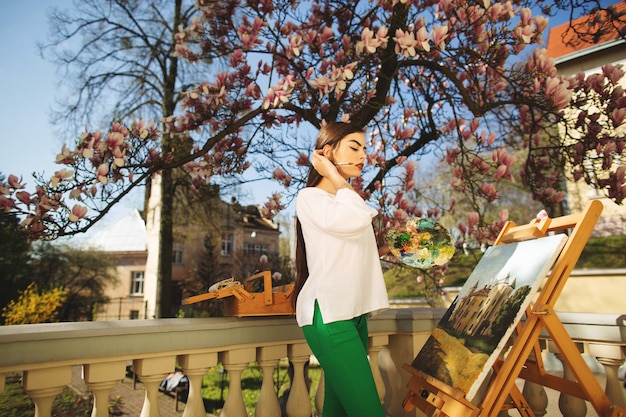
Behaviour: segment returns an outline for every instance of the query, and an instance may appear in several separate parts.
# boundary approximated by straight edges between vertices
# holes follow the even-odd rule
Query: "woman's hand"
[[[316,170],[321,176],[329,178],[333,176],[339,174],[337,169],[335,165],[327,158],[323,154],[323,149],[314,150],[311,161],[313,166]]]
[[[333,192],[341,188],[352,188],[344,176],[340,173],[335,165],[323,154],[323,150],[314,150],[311,161],[314,168],[323,178],[329,182]]]

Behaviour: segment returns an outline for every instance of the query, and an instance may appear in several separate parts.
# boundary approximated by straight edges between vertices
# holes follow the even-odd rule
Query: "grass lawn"
[[[206,411],[214,414],[219,415],[228,393],[228,384],[229,382],[228,373],[222,371],[221,363],[217,365],[203,377],[202,388],[202,396],[204,400]],[[252,364],[242,372],[241,384],[244,401],[249,417],[254,417],[255,409],[260,392],[262,381],[262,369],[255,363]],[[290,386],[290,382],[288,374],[288,360],[285,358],[279,362],[279,366],[274,371],[273,378],[276,391],[280,401],[286,400],[281,398]],[[321,368],[316,364],[312,364],[308,366],[308,374],[312,409],[315,409],[314,400],[321,375]]]

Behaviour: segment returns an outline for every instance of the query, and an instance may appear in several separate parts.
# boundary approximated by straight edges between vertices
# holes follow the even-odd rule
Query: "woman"
[[[297,231],[296,265],[297,270],[296,291],[296,318],[312,351],[323,368],[325,377],[323,417],[353,416],[358,417],[383,417],[384,413],[376,389],[367,355],[368,340],[367,315],[388,308],[389,304],[371,220],[378,212],[367,205],[346,180],[361,175],[366,157],[366,141],[364,131],[349,123],[331,122],[321,128],[312,157],[312,167],[305,187],[296,198]]]

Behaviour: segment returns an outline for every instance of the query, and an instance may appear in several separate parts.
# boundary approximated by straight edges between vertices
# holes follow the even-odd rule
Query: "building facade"
[[[208,207],[199,207],[198,212],[210,213],[208,216],[175,216],[172,264],[172,306],[179,310],[183,298],[207,291],[211,284],[231,277],[241,280],[259,270],[271,269],[276,266],[279,255],[279,225],[261,216],[260,207],[252,205],[243,206],[232,200],[228,203],[216,198],[204,202]],[[159,252],[160,202],[160,179],[157,175],[152,181],[150,198],[146,202],[147,209],[142,213],[134,209],[114,224],[95,234],[86,241],[86,245],[116,259],[116,273],[118,280],[108,288],[106,294],[112,301],[107,305],[98,306],[95,320],[146,319],[156,318],[160,289],[157,284],[157,269]]]
[[[546,57],[554,59],[558,73],[565,76],[573,76],[582,72],[586,76],[601,73],[603,65],[626,65],[626,42],[615,28],[596,37],[592,43],[583,39],[570,27],[570,22],[550,29],[546,50]],[[567,185],[567,204],[570,212],[579,212],[583,210],[590,199],[601,199],[604,206],[603,213],[596,226],[593,237],[603,236],[626,235],[626,206],[617,204],[603,195],[593,184],[589,185],[582,181],[574,181],[569,171],[570,176]],[[588,15],[572,21],[572,27],[585,24],[584,29],[590,31],[597,29],[588,25]],[[626,13],[626,2],[621,1],[613,5],[618,13]],[[594,155],[589,154],[587,160],[589,164],[594,164]],[[624,166],[626,162],[616,157],[615,163]],[[626,80],[622,79],[620,84],[626,89]]]

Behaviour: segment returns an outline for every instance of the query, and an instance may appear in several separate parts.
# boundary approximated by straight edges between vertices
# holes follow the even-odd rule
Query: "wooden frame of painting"
[[[470,276],[459,294],[412,363],[403,366],[411,375],[408,385],[409,391],[403,403],[406,412],[417,407],[429,416],[475,417],[495,417],[504,409],[516,408],[522,416],[535,417],[515,384],[515,380],[521,377],[560,391],[568,390],[591,402],[600,416],[626,415],[623,409],[610,404],[578,350],[553,311],[558,296],[577,261],[602,211],[602,204],[596,199],[581,213],[555,218],[538,219],[519,227],[511,222],[507,223],[494,243],[488,250]],[[556,342],[566,364],[576,377],[576,383],[546,374],[540,359],[539,336],[545,329]]]

